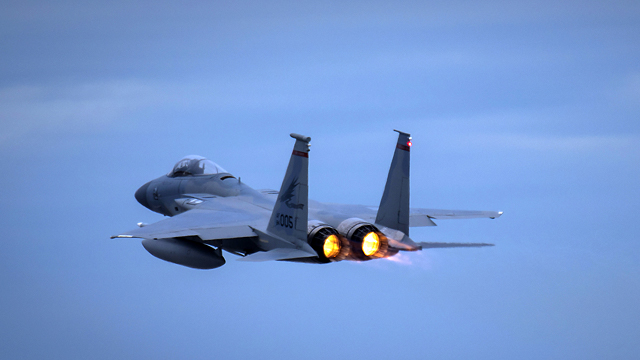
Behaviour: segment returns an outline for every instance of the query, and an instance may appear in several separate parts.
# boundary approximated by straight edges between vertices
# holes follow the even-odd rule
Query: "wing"
[[[483,218],[487,218],[494,219],[500,217],[503,213],[502,211],[498,212],[494,211],[480,211],[458,210],[427,209],[419,208],[411,208],[411,216],[414,217],[423,216],[427,216],[433,219],[462,219]]]
[[[236,198],[207,198],[201,197],[202,203],[193,209],[149,225],[131,230],[120,235],[112,236],[112,238],[137,238],[152,239],[197,236],[206,241],[240,238],[258,238],[252,227],[262,226],[268,219],[269,213],[262,208]]]
[[[504,212],[490,211],[451,210],[438,209],[410,208],[409,227],[432,226],[437,225],[430,219],[462,219],[485,218],[495,219],[501,216]],[[374,223],[376,218],[378,207],[374,206],[352,205],[314,202],[309,204],[314,207],[319,212],[333,212],[342,214],[346,214],[350,216],[359,218]]]
[[[485,218],[494,219],[500,217],[503,213],[502,211],[498,212],[494,211],[481,211],[459,210],[428,209],[421,208],[412,208],[410,211],[410,227],[431,226],[437,225],[430,219],[464,219]]]

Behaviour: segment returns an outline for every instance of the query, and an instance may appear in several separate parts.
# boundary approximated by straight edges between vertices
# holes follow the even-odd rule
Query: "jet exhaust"
[[[343,260],[349,256],[350,250],[349,243],[346,238],[340,235],[337,230],[326,224],[314,220],[308,223],[308,242],[318,255],[319,261],[322,263],[335,262]]]
[[[372,224],[357,218],[350,218],[341,222],[337,228],[339,233],[348,239],[351,250],[348,259],[353,260],[362,261],[385,257],[389,256],[388,251],[388,240],[385,235],[381,232]]]

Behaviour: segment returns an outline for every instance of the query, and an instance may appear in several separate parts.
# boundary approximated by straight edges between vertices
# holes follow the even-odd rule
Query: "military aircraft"
[[[409,186],[411,135],[407,133],[396,130],[399,136],[379,207],[322,203],[308,199],[308,172],[310,137],[294,134],[289,135],[296,140],[280,190],[254,190],[213,162],[200,156],[188,156],[180,160],[168,174],[146,183],[135,192],[135,197],[139,203],[151,210],[170,217],[149,225],[138,222],[138,228],[111,238],[141,238],[143,247],[154,256],[166,261],[196,269],[213,269],[226,264],[221,250],[240,256],[242,261],[264,261],[273,260],[312,263],[329,263],[343,260],[362,261],[390,257],[401,251],[415,251],[427,248],[493,246],[485,243],[452,243],[414,242],[409,236],[409,228],[419,226],[435,226],[434,219],[498,218],[503,212],[487,211],[468,211],[409,208],[410,195]]]

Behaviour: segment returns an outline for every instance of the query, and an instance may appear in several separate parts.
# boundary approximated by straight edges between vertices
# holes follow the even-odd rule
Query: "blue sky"
[[[640,250],[637,215],[640,210],[640,5],[630,2],[467,2],[463,1],[337,2],[77,2],[11,1],[0,12],[0,151],[3,246],[0,252],[0,358],[310,358],[504,359],[631,358],[640,353]],[[185,154],[205,155],[255,188],[279,188],[293,143],[290,131],[312,136],[310,197],[321,201],[377,205],[396,141],[395,128],[412,133],[412,206],[505,211],[499,220],[440,221],[437,228],[412,228],[411,237],[419,241],[492,242],[496,247],[477,249],[437,249],[376,262],[344,262],[323,266],[282,263],[240,263],[228,254],[226,266],[210,271],[198,271],[163,262],[149,255],[137,240],[109,240],[109,236],[161,218],[136,203],[133,194],[141,184],[166,172]]]

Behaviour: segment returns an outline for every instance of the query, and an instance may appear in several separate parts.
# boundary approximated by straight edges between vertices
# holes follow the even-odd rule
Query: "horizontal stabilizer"
[[[294,259],[300,258],[317,257],[317,255],[301,250],[293,248],[277,248],[272,250],[264,252],[257,252],[238,259],[238,261],[257,262]]]
[[[477,247],[494,246],[494,244],[482,243],[450,243],[428,242],[419,242],[418,244],[423,250],[429,248],[443,248],[466,247]]]
[[[499,217],[504,213],[501,211],[481,211],[459,210],[430,209],[416,208],[412,208],[410,215],[411,226],[432,226],[436,224],[423,218],[426,216],[430,219],[463,219],[486,218],[494,219]]]
[[[420,248],[419,244],[411,243],[407,243],[395,240],[391,238],[387,238],[388,242],[389,249],[407,251],[415,251],[420,250]]]

